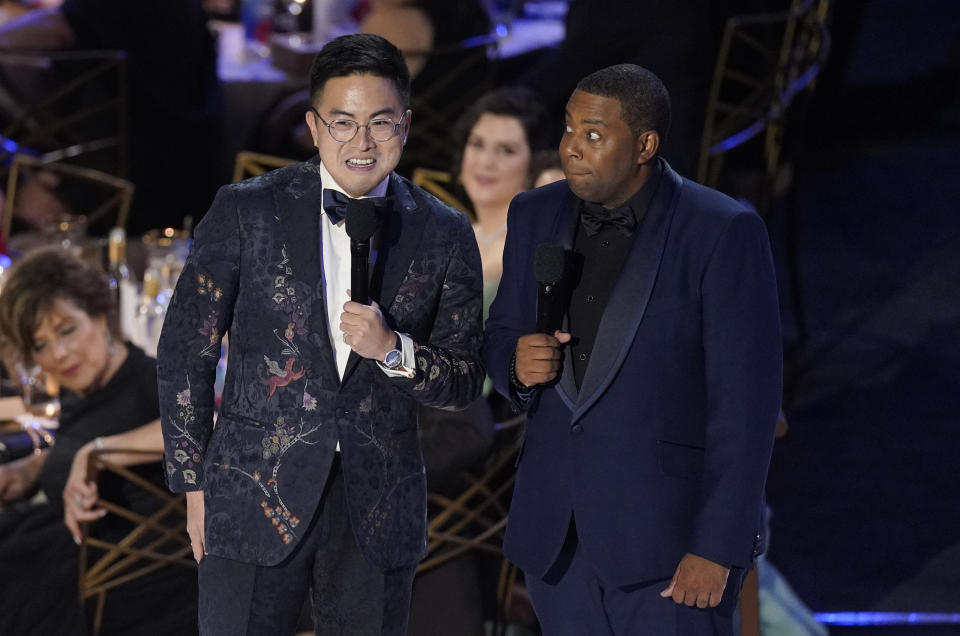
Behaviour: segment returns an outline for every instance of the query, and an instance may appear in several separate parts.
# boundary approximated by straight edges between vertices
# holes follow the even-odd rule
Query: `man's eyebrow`
[[[384,107],[371,114],[370,119],[373,119],[383,115],[388,115],[392,116],[394,112],[392,108]],[[331,109],[331,114],[333,115],[342,116],[354,119],[356,118],[356,114],[340,109]]]
[[[585,124],[602,126],[607,128],[607,124],[603,120],[599,119],[589,118],[581,119],[581,123]],[[565,119],[568,120],[573,119],[572,115],[567,111],[565,109]]]

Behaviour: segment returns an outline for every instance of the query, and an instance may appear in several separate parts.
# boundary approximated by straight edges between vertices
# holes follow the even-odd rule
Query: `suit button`
[[[576,434],[582,434],[584,429],[583,429],[582,425],[578,423],[579,424],[574,424],[571,428],[571,433]]]
[[[588,356],[587,355],[586,353],[581,353],[579,356],[579,360],[582,361],[586,361]]]

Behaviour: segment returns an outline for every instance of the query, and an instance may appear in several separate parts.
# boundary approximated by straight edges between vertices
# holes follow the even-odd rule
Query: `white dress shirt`
[[[346,232],[344,219],[335,225],[325,212],[321,214],[322,256],[322,276],[324,284],[328,325],[328,335],[336,359],[338,374],[342,380],[351,349],[343,340],[343,334],[339,328],[343,306],[349,299],[347,292],[350,286],[350,266],[351,262],[350,239]],[[402,363],[400,368],[392,370],[382,365],[382,361],[378,361],[384,373],[393,377],[413,377],[415,364],[412,338],[404,334],[399,334],[402,344]],[[322,187],[346,194],[321,162],[320,169]],[[389,175],[363,197],[382,197],[386,195],[389,179]],[[376,246],[378,237],[375,235],[370,253],[371,266],[375,265],[377,256]]]

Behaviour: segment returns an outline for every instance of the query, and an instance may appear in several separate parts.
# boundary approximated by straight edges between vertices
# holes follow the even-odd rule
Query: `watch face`
[[[394,369],[400,366],[402,358],[402,354],[400,350],[395,349],[388,352],[385,357],[384,364],[387,368]]]

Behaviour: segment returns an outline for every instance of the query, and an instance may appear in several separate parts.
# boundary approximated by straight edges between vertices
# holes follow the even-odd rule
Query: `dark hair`
[[[410,90],[410,75],[402,55],[398,48],[381,36],[361,33],[341,36],[327,43],[315,56],[311,66],[309,87],[310,103],[315,104],[329,79],[354,75],[371,75],[384,78],[394,82],[403,107],[409,106]]]
[[[547,140],[543,124],[545,116],[545,109],[534,93],[528,89],[516,87],[505,87],[488,92],[482,96],[467,110],[460,116],[454,125],[452,136],[454,144],[454,159],[451,172],[456,176],[460,173],[463,153],[472,130],[483,114],[490,114],[511,117],[517,120],[524,131],[527,143],[531,150],[531,155],[547,146]]]
[[[663,144],[669,131],[671,116],[671,107],[669,93],[660,79],[652,72],[642,67],[632,64],[619,64],[601,69],[582,79],[577,85],[577,90],[595,95],[617,99],[621,106],[621,116],[636,136],[647,131],[657,131]]]
[[[34,342],[34,333],[40,322],[57,300],[67,300],[92,317],[106,316],[107,326],[113,336],[120,336],[117,308],[107,277],[103,271],[73,256],[61,248],[48,248],[33,252],[15,265],[6,281],[0,294],[0,331],[19,351],[26,359],[31,360]]]

